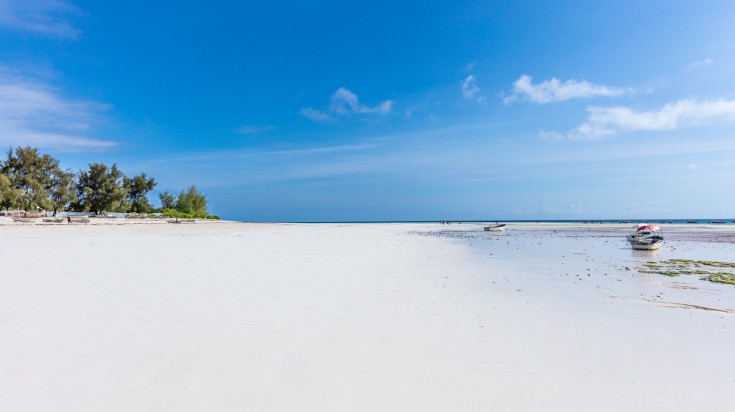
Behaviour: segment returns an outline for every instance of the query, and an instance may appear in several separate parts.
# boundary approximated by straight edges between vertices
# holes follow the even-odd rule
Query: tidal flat
[[[513,410],[523,411],[730,410],[735,360],[728,356],[734,335],[735,286],[701,281],[698,276],[665,276],[637,271],[647,263],[687,258],[693,261],[730,262],[735,250],[727,231],[668,231],[666,245],[658,252],[631,251],[624,239],[627,227],[510,225],[504,233],[484,233],[481,225],[397,224],[253,224],[221,222],[189,225],[95,225],[83,226],[1,225],[0,288],[0,396],[6,410],[62,411],[249,410],[292,411],[378,410],[382,411]]]

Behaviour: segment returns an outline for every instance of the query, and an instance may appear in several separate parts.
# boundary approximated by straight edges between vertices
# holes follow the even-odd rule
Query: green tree
[[[0,173],[0,209],[4,209],[7,210],[15,208],[17,204],[17,199],[21,196],[21,191],[13,187],[10,180],[4,173]]]
[[[3,163],[2,171],[8,178],[12,187],[19,191],[15,206],[30,211],[38,209],[49,209],[53,207],[53,202],[49,196],[54,184],[54,177],[60,170],[59,161],[47,154],[41,155],[36,148],[27,146],[15,149],[11,148],[7,153],[7,160]]]
[[[163,192],[159,194],[159,198],[161,203],[161,209],[176,209],[176,197],[168,192]]]
[[[132,178],[125,177],[123,180],[123,184],[127,192],[126,198],[130,203],[130,211],[137,213],[148,213],[152,208],[148,200],[147,195],[156,185],[154,178],[148,178],[144,172],[139,175]]]
[[[109,169],[107,165],[100,163],[90,163],[88,171],[80,171],[76,187],[77,201],[74,208],[80,211],[92,211],[98,214],[104,211],[123,211],[127,206],[125,200],[127,193],[123,184],[123,174],[114,163]]]
[[[178,196],[176,204],[176,210],[183,212],[201,216],[205,216],[207,213],[207,208],[206,210],[207,202],[206,197],[198,191],[195,185],[192,185],[189,189],[181,192]]]
[[[68,170],[67,171],[59,170],[54,174],[51,195],[51,199],[53,202],[53,213],[55,217],[58,209],[65,210],[72,204],[77,201],[77,196],[75,190],[76,181],[75,180],[75,174]]]

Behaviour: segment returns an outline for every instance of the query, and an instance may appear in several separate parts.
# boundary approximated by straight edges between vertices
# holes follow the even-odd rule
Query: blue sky
[[[31,145],[60,158],[63,166],[77,170],[94,161],[118,164],[129,176],[144,171],[158,179],[158,190],[179,191],[194,183],[209,197],[210,211],[229,219],[258,221],[428,220],[443,219],[575,219],[660,217],[735,217],[735,23],[735,3],[728,1],[555,1],[330,1],[208,2],[0,0],[0,147]]]

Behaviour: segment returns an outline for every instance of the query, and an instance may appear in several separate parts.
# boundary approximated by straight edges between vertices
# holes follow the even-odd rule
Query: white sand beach
[[[257,224],[214,222],[185,225],[148,224],[30,225],[3,223],[0,233],[0,410],[21,412],[154,411],[729,411],[733,409],[735,320],[735,286],[704,281],[693,275],[670,277],[638,271],[649,260],[680,259],[735,261],[732,227],[665,227],[667,242],[659,252],[632,251],[624,241],[628,226],[560,225],[510,225],[504,233],[484,233],[480,225],[398,224]]]

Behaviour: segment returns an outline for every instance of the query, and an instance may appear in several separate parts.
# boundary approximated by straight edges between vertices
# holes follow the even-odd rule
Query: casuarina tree
[[[186,191],[182,191],[177,198],[176,209],[182,212],[197,215],[206,215],[207,211],[207,201],[205,196],[198,191],[195,185],[191,185]]]
[[[54,176],[61,171],[58,160],[47,154],[39,154],[38,149],[27,146],[15,149],[9,149],[7,153],[7,159],[2,166],[2,172],[8,179],[12,188],[16,190],[18,195],[13,206],[30,211],[41,209],[50,209],[54,204],[49,197],[54,185]]]
[[[118,169],[116,163],[109,167],[101,163],[91,163],[88,170],[79,173],[76,189],[78,199],[76,205],[75,209],[82,211],[91,211],[99,214],[104,211],[108,211],[125,210],[124,204],[127,193],[123,185],[123,173]]]
[[[123,184],[127,192],[126,198],[130,205],[130,211],[137,213],[147,213],[151,210],[151,206],[147,198],[147,193],[151,191],[157,185],[153,178],[148,178],[144,172],[139,175],[132,178],[124,177]]]

